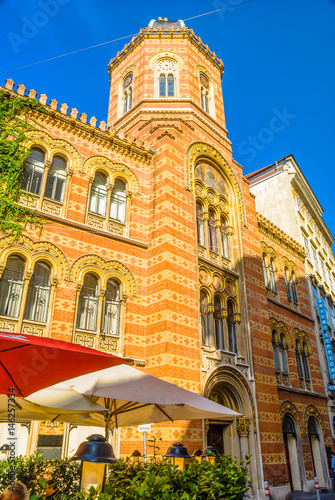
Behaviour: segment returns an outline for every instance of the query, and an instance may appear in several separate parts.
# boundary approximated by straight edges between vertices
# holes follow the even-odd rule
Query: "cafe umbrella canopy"
[[[150,423],[179,420],[208,419],[206,418],[217,419],[230,418],[240,416],[240,414],[224,406],[176,385],[148,374],[130,366],[123,364],[78,377],[64,382],[69,388],[89,397],[99,404],[109,409],[109,413],[106,414],[106,438],[108,435],[109,429],[113,427],[122,427]]]
[[[73,343],[31,335],[0,332],[0,394],[14,394],[21,397],[25,397],[34,392],[73,377],[93,372],[99,369],[113,366],[123,363],[128,360]]]

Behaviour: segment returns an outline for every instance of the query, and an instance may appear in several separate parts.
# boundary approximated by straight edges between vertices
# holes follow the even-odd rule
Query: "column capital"
[[[237,419],[237,430],[240,437],[248,437],[250,430],[250,420],[244,417],[241,417]]]

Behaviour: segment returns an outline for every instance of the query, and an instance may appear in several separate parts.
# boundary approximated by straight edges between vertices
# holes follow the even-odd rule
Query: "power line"
[[[82,52],[116,42],[122,40],[132,37],[139,33],[136,33],[128,35],[109,41],[108,41],[88,47],[80,49],[70,52],[39,61],[15,68],[2,72],[0,74],[1,75],[11,72],[16,71],[37,65],[64,57]],[[255,0],[247,0],[238,4],[225,7],[212,11],[194,16],[182,20],[186,21],[213,14],[221,11],[226,10],[254,1]]]
[[[118,41],[135,36],[138,33],[135,33],[109,41],[98,44],[67,53],[43,60],[26,65],[16,68],[11,69],[4,72],[0,72],[0,75],[13,71],[15,71],[36,65],[40,64],[60,58],[64,57],[88,50],[105,45]]]
[[[220,11],[226,10],[254,1],[255,0],[246,0],[246,1],[239,3],[235,5],[230,5],[232,6],[225,7],[212,11],[195,16],[187,18],[188,19],[183,19],[183,21],[186,21],[194,19],[208,15],[219,12]]]

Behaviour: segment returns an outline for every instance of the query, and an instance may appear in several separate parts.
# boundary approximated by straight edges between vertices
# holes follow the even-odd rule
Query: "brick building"
[[[251,452],[250,474],[255,498],[263,498],[263,480],[269,480],[273,498],[281,498],[291,489],[309,490],[315,473],[322,471],[324,486],[329,482],[325,447],[332,444],[325,394],[322,383],[304,271],[304,252],[301,246],[255,212],[255,198],[239,164],[234,160],[226,128],[221,85],[224,64],[182,21],[157,20],[140,31],[109,64],[110,94],[107,126],[72,109],[40,94],[46,112],[38,115],[39,127],[30,134],[31,156],[26,163],[23,189],[34,197],[22,197],[21,202],[42,213],[46,219],[42,234],[33,231],[13,245],[8,237],[0,240],[1,281],[0,329],[49,336],[86,345],[134,359],[136,367],[219,402],[241,413],[237,420],[178,422],[154,426],[154,434],[162,439],[160,446],[162,452],[173,442],[180,439],[191,452],[208,444],[239,458]],[[75,448],[87,435],[87,429],[52,428],[34,422],[28,435],[28,452],[53,441],[40,436],[64,436],[63,453]],[[116,454],[126,455],[141,447],[141,438],[134,427],[116,432],[113,437]],[[25,87],[7,80],[7,91],[25,96]],[[293,277],[289,295],[283,277],[287,266]],[[54,447],[62,448],[59,437],[54,439]],[[34,98],[37,92],[30,90],[27,94]],[[294,460],[299,455],[299,468]]]

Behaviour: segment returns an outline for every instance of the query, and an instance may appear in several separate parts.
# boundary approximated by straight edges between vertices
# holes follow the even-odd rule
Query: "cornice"
[[[81,223],[65,218],[60,217],[36,210],[38,214],[43,216],[44,219],[53,221],[62,225],[66,225],[83,231],[101,236],[111,240],[116,240],[126,244],[147,250],[148,248],[148,244],[143,242],[122,236],[106,231],[94,228],[85,224]]]
[[[236,273],[236,272],[225,267],[219,265],[204,257],[198,255],[198,261],[199,265],[201,263],[205,264],[210,267],[215,268],[215,269],[225,273],[235,278],[239,278],[239,273]]]
[[[102,144],[119,152],[125,156],[136,158],[136,160],[146,163],[150,162],[154,153],[137,144],[136,141],[132,143],[115,135],[111,135],[109,131],[104,130],[107,125],[103,122],[100,123],[99,127],[95,127],[96,119],[92,116],[90,123],[86,123],[87,115],[83,114],[86,117],[82,119],[77,118],[77,110],[71,110],[71,115],[66,114],[68,106],[62,103],[60,111],[49,105],[45,104],[47,97],[43,93],[40,97],[40,101],[42,105],[41,111],[32,111],[29,115],[33,117],[37,115],[41,116],[44,123],[54,123],[61,130],[75,132],[80,136],[96,144]],[[26,98],[34,99],[33,95],[37,96],[35,91],[29,91],[29,97],[24,95],[25,87],[21,85],[17,87],[24,87],[23,94],[13,90],[14,82],[7,80],[8,87],[1,87],[1,91],[7,92],[15,98]],[[56,106],[59,104],[56,101]],[[45,96],[43,100],[42,96]]]
[[[146,40],[151,39],[165,40],[182,39],[187,40],[202,53],[202,54],[216,69],[220,71],[220,76],[222,77],[224,66],[222,60],[217,57],[215,53],[211,51],[207,45],[205,45],[199,37],[195,35],[193,30],[186,27],[185,26],[179,29],[163,28],[155,29],[148,26],[148,27],[141,29],[139,33],[133,37],[129,43],[125,45],[123,49],[117,53],[115,57],[109,62],[108,69],[110,75],[120,64],[124,62],[131,53],[141,44]]]
[[[144,104],[161,104],[166,102],[161,99],[142,99],[127,113],[114,122],[112,126],[116,129],[121,129],[127,126],[142,114],[151,114],[154,112],[157,118],[153,118],[162,120],[162,118],[158,118],[161,113],[166,120],[168,115],[172,114],[175,116],[185,115],[186,113],[194,116],[206,127],[207,127],[220,138],[230,150],[232,146],[232,142],[227,138],[228,132],[226,128],[221,125],[211,116],[206,114],[206,119],[201,116],[204,112],[200,106],[191,99],[177,99],[169,100],[168,103],[188,103],[196,109],[189,108],[180,109],[171,109],[167,108],[163,109],[157,108],[148,108],[138,109]],[[238,163],[239,168],[243,168]]]
[[[259,213],[257,213],[257,219],[259,231],[273,241],[277,243],[300,259],[304,263],[306,256],[305,252],[302,246],[274,224]]]

